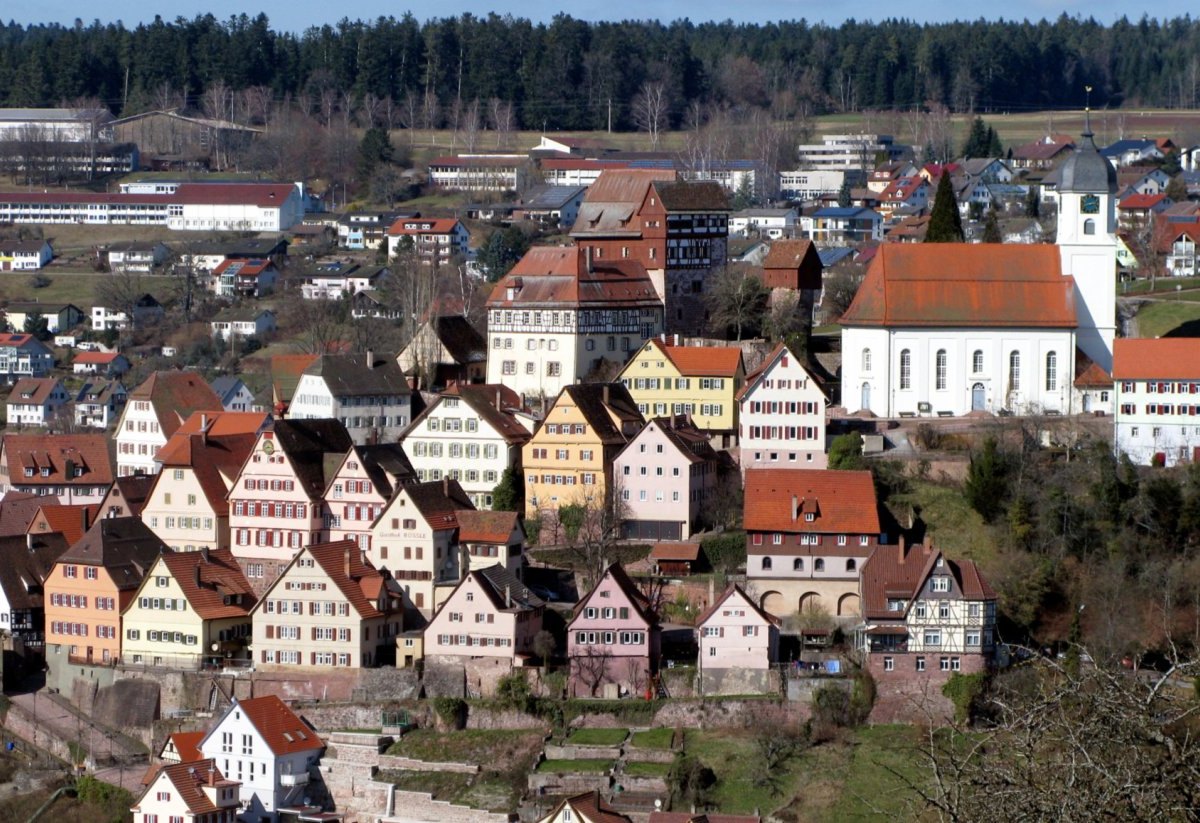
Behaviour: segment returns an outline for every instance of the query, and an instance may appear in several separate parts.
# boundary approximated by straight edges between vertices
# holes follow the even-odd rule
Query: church
[[[1072,391],[1077,365],[1087,361],[1111,375],[1116,322],[1116,170],[1097,150],[1089,125],[1074,153],[1063,164],[1056,243],[1052,245],[948,244],[882,244],[852,304],[842,318],[842,404],[849,412],[868,411],[879,417],[960,416],[973,412],[1018,415],[1079,412]]]

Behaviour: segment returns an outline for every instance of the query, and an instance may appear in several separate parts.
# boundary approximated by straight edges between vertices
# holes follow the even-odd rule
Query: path
[[[11,702],[35,718],[37,726],[59,739],[77,743],[93,756],[94,760],[106,759],[109,763],[115,758],[126,761],[144,757],[146,752],[141,746],[118,732],[108,729],[77,710],[61,698],[42,691],[10,695]],[[34,744],[40,745],[35,739]]]

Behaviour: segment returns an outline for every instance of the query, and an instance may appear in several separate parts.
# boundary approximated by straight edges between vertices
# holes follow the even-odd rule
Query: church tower
[[[1115,169],[1096,147],[1090,125],[1090,109],[1087,109],[1085,129],[1075,151],[1061,166],[1056,244],[1059,246],[1062,274],[1074,276],[1077,298],[1077,346],[1102,368],[1111,373],[1114,341],[1116,334],[1116,207],[1117,177]]]

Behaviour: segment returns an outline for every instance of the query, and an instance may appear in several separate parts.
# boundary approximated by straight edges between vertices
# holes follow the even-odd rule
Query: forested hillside
[[[396,126],[434,127],[443,124],[468,101],[476,101],[509,128],[589,129],[637,127],[639,106],[665,106],[672,127],[683,125],[698,106],[729,105],[768,109],[781,120],[825,112],[943,105],[958,111],[1009,111],[1082,105],[1085,84],[1094,85],[1094,106],[1200,106],[1200,19],[1118,21],[1112,25],[1063,16],[1053,22],[960,22],[930,25],[901,21],[845,24],[835,28],[799,21],[750,26],[730,23],[584,22],[562,14],[546,25],[498,15],[419,21],[411,15],[310,28],[299,35],[274,31],[265,16],[160,20],[134,28],[77,21],[75,27],[10,25],[0,28],[0,106],[48,106],[99,98],[120,115],[187,102],[200,108],[207,91],[211,113],[264,121],[272,104],[289,98],[313,112],[345,110],[338,97],[348,94],[375,119]]]

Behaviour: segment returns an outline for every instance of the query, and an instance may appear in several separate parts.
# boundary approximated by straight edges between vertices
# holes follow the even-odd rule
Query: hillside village
[[[165,112],[83,120],[69,109],[2,109],[2,129],[56,133],[74,174],[102,159],[112,186],[0,192],[0,267],[5,299],[0,368],[7,389],[0,455],[0,581],[5,733],[30,774],[39,760],[129,791],[133,821],[479,821],[721,823],[782,820],[801,799],[804,752],[835,758],[888,734],[916,752],[912,728],[964,728],[986,716],[984,694],[1038,670],[1079,679],[1081,667],[1140,683],[1160,672],[1173,695],[1190,672],[1177,655],[1194,654],[1200,569],[1186,551],[1199,542],[1200,344],[1187,320],[1165,337],[1147,333],[1152,317],[1194,299],[1200,220],[1200,149],[1161,135],[1097,145],[1091,124],[998,152],[976,119],[961,158],[936,163],[885,134],[831,134],[796,147],[796,169],[776,172],[749,158],[688,166],[671,152],[635,152],[550,133],[526,151],[473,151],[429,158],[422,181],[434,204],[351,209],[306,184],[208,176],[220,160],[199,150],[258,138],[235,124]],[[909,761],[873,812],[904,816],[924,785]],[[37,293],[85,278],[95,297],[41,300]],[[177,142],[156,146],[169,122]]]

